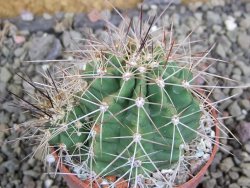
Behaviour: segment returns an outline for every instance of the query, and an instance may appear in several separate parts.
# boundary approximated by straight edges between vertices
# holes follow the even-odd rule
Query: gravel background
[[[7,145],[5,140],[12,140],[20,136],[20,131],[12,128],[18,123],[23,122],[29,118],[29,114],[25,114],[19,108],[13,105],[14,100],[7,91],[8,90],[25,98],[30,98],[22,92],[24,88],[32,91],[31,87],[15,74],[28,75],[34,81],[41,81],[39,73],[45,66],[49,66],[53,63],[30,63],[24,61],[31,60],[56,59],[69,58],[64,50],[74,49],[74,45],[70,44],[71,38],[80,38],[87,36],[87,32],[94,33],[103,39],[107,34],[102,30],[105,24],[101,21],[91,22],[87,14],[67,14],[59,13],[54,16],[45,14],[39,18],[27,13],[18,18],[7,20],[0,20],[1,33],[0,38],[0,149],[0,188],[6,188],[17,187],[21,188],[60,187],[66,187],[60,176],[54,178],[45,174],[42,163],[36,157],[32,159],[24,159],[35,148],[32,141],[26,142],[15,142]],[[217,44],[212,53],[213,57],[225,60],[230,63],[218,63],[216,67],[210,68],[209,72],[226,76],[250,84],[250,2],[246,0],[216,0],[209,4],[194,4],[187,6],[182,5],[176,0],[160,21],[168,26],[169,19],[173,19],[175,34],[178,38],[184,37],[190,30],[195,29],[192,39],[204,39],[204,45],[198,44],[193,47],[194,50]],[[200,186],[204,188],[226,188],[245,188],[250,187],[250,89],[217,89],[212,96],[217,100],[237,93],[241,94],[225,102],[218,107],[226,114],[234,117],[224,120],[225,125],[241,140],[242,146],[234,140],[226,139],[220,140],[233,155],[221,150],[218,154]],[[143,7],[144,14],[150,16],[162,11],[169,0],[145,0]],[[122,20],[115,12],[105,11],[100,13],[116,25]],[[138,8],[126,12],[131,17],[138,16]]]

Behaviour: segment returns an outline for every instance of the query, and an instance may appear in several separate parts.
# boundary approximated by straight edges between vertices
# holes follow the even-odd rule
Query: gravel
[[[49,60],[69,58],[64,51],[75,49],[75,45],[69,42],[72,38],[76,41],[80,38],[89,36],[89,33],[94,33],[105,40],[108,32],[103,31],[106,22],[99,20],[92,23],[87,14],[80,13],[74,14],[57,13],[56,15],[49,15],[37,16],[25,14],[21,17],[0,21],[1,28],[8,28],[0,44],[0,141],[0,174],[1,178],[0,187],[51,188],[66,187],[60,176],[52,177],[44,173],[43,164],[37,156],[32,160],[22,160],[36,148],[28,142],[2,143],[5,141],[14,140],[19,136],[18,129],[13,130],[16,125],[31,118],[28,114],[24,113],[20,108],[12,107],[14,100],[7,91],[7,89],[14,93],[29,99],[23,92],[23,87],[31,92],[35,90],[15,74],[17,72],[23,75],[28,75],[32,80],[41,81],[42,79],[37,72],[50,65],[50,63],[30,63],[29,60]],[[170,20],[174,23],[175,37],[183,39],[193,28],[192,40],[202,39],[204,44],[194,44],[193,49],[206,50],[205,46],[217,45],[211,52],[213,57],[229,61],[225,63],[219,63],[208,71],[214,74],[233,78],[241,82],[250,83],[250,13],[250,3],[237,0],[223,0],[217,1],[211,0],[210,4],[193,3],[186,6],[177,1],[168,9],[160,22],[170,29]],[[221,140],[225,145],[221,147],[199,188],[222,188],[226,187],[233,188],[250,188],[250,89],[217,89],[212,96],[217,100],[222,100],[230,95],[238,93],[240,94],[217,106],[225,113],[233,118],[227,118],[223,122],[239,139],[243,145],[238,144],[236,140]],[[156,12],[161,12],[170,0],[146,0],[143,6],[144,15],[152,15]],[[114,11],[104,11],[100,13],[115,25],[120,25],[121,19]],[[139,4],[137,9],[128,10],[125,14],[138,19]],[[225,152],[222,148],[228,148],[234,155]]]

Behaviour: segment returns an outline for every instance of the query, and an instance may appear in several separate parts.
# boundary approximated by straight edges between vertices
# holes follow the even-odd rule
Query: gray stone
[[[53,60],[60,56],[62,52],[62,46],[60,40],[56,38],[54,41],[54,42],[48,54],[47,55],[46,59],[49,60]]]
[[[245,76],[250,76],[250,67],[245,63],[242,61],[238,60],[236,61],[235,62],[235,63],[241,70]]]
[[[7,83],[8,83],[12,76],[10,71],[5,67],[1,67],[3,68],[0,68],[0,82]]]
[[[239,33],[235,30],[233,31],[228,31],[226,34],[230,41],[234,43],[235,42],[237,41],[237,33]]]
[[[237,102],[238,101],[236,101],[232,103],[228,108],[229,111],[232,116],[240,116],[242,113],[241,109]]]
[[[40,173],[33,170],[27,170],[23,172],[23,174],[34,178],[38,178],[40,175]]]
[[[202,22],[203,12],[195,12],[194,15],[195,18],[200,22]]]
[[[5,124],[9,123],[10,119],[10,114],[8,113],[3,112],[5,111],[0,111],[0,122],[1,124]]]
[[[7,132],[8,132],[8,128],[6,124],[0,124],[0,144],[4,139],[4,137]],[[1,165],[1,160],[0,163]]]
[[[62,42],[65,48],[68,49],[72,49],[70,50],[76,49],[76,45],[82,37],[81,33],[80,33],[76,31],[65,31],[62,36]]]
[[[223,36],[221,36],[218,40],[221,45],[222,45],[226,52],[227,51],[231,48],[232,43],[231,45],[231,43],[229,39],[228,40],[228,36],[227,38],[224,34]]]
[[[228,157],[224,159],[219,165],[220,169],[224,172],[228,172],[234,165],[233,159],[230,157]]]
[[[220,100],[224,99],[225,98],[225,94],[221,91],[223,90],[218,89],[214,89],[213,93],[212,93],[215,100],[219,101]]]
[[[3,110],[4,108],[7,112],[11,113],[16,112],[17,112],[21,109],[18,109],[14,104],[13,106],[14,102],[13,104],[14,101],[7,101],[2,104]]]
[[[234,73],[232,74],[236,74],[241,75],[242,73],[241,69],[237,67],[235,67],[232,72]]]
[[[103,10],[100,12],[100,15],[101,19],[108,20],[112,19],[111,18],[111,11],[107,9]]]
[[[46,34],[45,34],[41,37],[42,36],[37,36],[33,37],[29,46],[29,56],[31,60],[37,60],[52,59],[52,60],[56,58],[60,55],[61,51],[61,45],[57,38],[56,40],[54,35]]]
[[[245,150],[250,154],[250,143],[248,143],[244,145]]]
[[[219,55],[224,59],[226,56],[226,52],[224,47],[220,44],[218,44],[216,48],[216,53]]]
[[[244,109],[249,110],[250,110],[250,101],[247,99],[242,99],[241,101],[240,99],[240,104]]]
[[[99,20],[95,22],[91,22],[87,17],[85,14],[79,13],[81,14],[75,14],[74,19],[74,20],[73,24],[74,28],[79,29],[77,28],[82,28],[87,27],[95,29],[93,30],[102,29],[105,25],[105,21],[101,20]],[[118,20],[116,20],[119,24],[121,19],[119,16],[115,18],[118,18],[119,18]],[[111,20],[112,24],[113,23],[112,21],[112,17]]]
[[[7,162],[2,163],[2,165],[9,171],[7,172],[13,173],[19,168],[19,164],[17,160],[17,159],[14,158],[14,159],[6,161]]]
[[[205,181],[202,183],[203,187],[204,188],[211,188],[216,186],[216,184],[217,184],[215,179],[210,179],[206,181]]]
[[[240,188],[240,186],[235,183],[231,184],[230,184],[228,188]]]
[[[250,163],[241,163],[240,168],[241,166],[243,174],[250,178]]]
[[[222,22],[221,16],[217,13],[213,11],[207,11],[207,13],[206,17],[208,22],[210,22],[210,24],[221,24]]]
[[[74,14],[72,13],[66,13],[64,16],[63,20],[62,21],[57,23],[54,28],[55,32],[60,33],[67,30],[71,30],[73,22]]]
[[[19,48],[18,48],[14,51],[14,55],[17,57],[20,57],[25,51],[25,49],[21,47]]]
[[[240,47],[244,49],[246,49],[250,48],[250,35],[248,35],[245,33],[239,33],[237,41]]]
[[[241,176],[238,180],[237,182],[239,186],[249,186],[250,184],[250,178],[249,177]]]
[[[23,183],[25,188],[35,188],[36,186],[35,182],[34,181],[31,177],[27,176],[24,176],[22,180]]]
[[[212,28],[214,32],[219,33],[222,31],[222,27],[219,25],[213,25]]]
[[[6,46],[2,46],[4,47],[1,47],[1,51],[4,56],[7,57],[9,56],[10,52],[10,51]]]
[[[243,89],[241,88],[234,88],[233,90],[232,88],[231,95],[241,95],[243,93]]]
[[[22,93],[22,89],[20,85],[18,84],[10,84],[12,85],[8,85],[8,89],[13,93],[20,96]]]
[[[216,179],[224,175],[222,173],[221,171],[216,171],[218,172],[212,172],[211,174],[214,179]]]
[[[240,26],[245,29],[246,29],[250,28],[250,16],[246,18],[245,18],[240,21]]]
[[[238,81],[242,81],[242,79],[241,75],[237,74],[233,74],[231,78],[232,79]]]
[[[242,142],[244,143],[248,141],[249,139],[250,141],[250,122],[242,122],[241,124],[236,127],[236,130],[238,134],[238,136],[241,141]]]
[[[233,180],[237,180],[239,177],[239,173],[232,171],[229,172],[229,177]]]
[[[35,19],[35,20],[27,22],[17,18],[9,20],[15,25],[16,25],[19,30],[26,30],[32,32],[36,32],[41,31],[45,32],[52,31],[54,26],[56,23],[57,22],[53,19],[44,19],[43,17],[39,17]]]
[[[246,6],[246,12],[250,12],[250,3],[247,3]]]

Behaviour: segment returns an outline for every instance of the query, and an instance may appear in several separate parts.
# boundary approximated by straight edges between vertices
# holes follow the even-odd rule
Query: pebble
[[[17,44],[21,44],[26,41],[26,38],[23,36],[21,36],[15,35],[14,38],[15,43]]]
[[[216,53],[222,57],[223,59],[226,58],[226,53],[225,48],[221,45],[223,44],[218,44],[216,48]]]
[[[37,179],[40,175],[41,174],[33,170],[27,170],[23,172],[23,174]]]
[[[248,17],[241,20],[239,25],[241,25],[239,26],[245,29],[249,29],[250,27],[250,14]]]
[[[249,35],[245,33],[239,33],[237,41],[239,45],[242,49],[246,49],[250,48],[250,35]]]
[[[217,184],[216,180],[214,179],[210,179],[208,180],[203,183],[202,184],[203,188],[212,188],[216,186]]]
[[[231,184],[230,184],[228,188],[240,188],[240,186],[235,183]]]
[[[3,166],[7,169],[9,173],[14,173],[17,169],[18,171],[19,165],[19,164],[17,160],[17,159],[14,158],[14,159],[7,161],[2,163],[1,166]]]
[[[8,132],[8,128],[6,124],[0,124],[0,143],[4,140],[5,136]],[[0,163],[1,165],[1,160]]]
[[[0,67],[0,81],[4,83],[8,83],[10,80],[12,76],[12,75],[8,68],[4,67]]]
[[[235,21],[236,21],[234,17],[230,16],[225,20],[224,24],[225,23],[226,28],[228,31],[232,31],[236,29],[237,27],[237,25]]]
[[[246,63],[248,62],[244,62],[239,60],[234,63],[241,69],[241,70],[245,76],[250,76],[250,68]]]
[[[63,45],[66,49],[70,49],[72,50],[77,48],[76,44],[77,44],[82,37],[81,33],[80,33],[76,31],[65,31],[62,36],[62,41]]]
[[[224,159],[219,165],[220,169],[224,172],[228,172],[234,165],[233,159],[230,157],[228,157]]]
[[[56,23],[57,22],[53,19],[45,19],[42,17],[37,17],[37,18],[31,21],[25,21],[18,19],[13,19],[9,20],[15,25],[16,25],[19,30],[25,30],[31,32],[36,32],[40,31],[47,32],[52,31],[54,26]]]
[[[217,13],[212,11],[207,11],[206,20],[207,18],[208,24],[212,24],[210,25],[215,24],[221,24],[222,22],[221,16]]]
[[[20,57],[25,51],[25,49],[21,47],[16,49],[15,48],[14,54],[16,57]]]
[[[56,39],[54,35],[46,34],[42,35],[44,36],[34,36],[31,41],[29,48],[28,55],[29,53],[30,60],[41,60],[48,59],[52,60],[55,59],[61,55],[61,51],[62,49],[60,41],[57,39]],[[42,49],[44,50],[41,50]]]
[[[247,3],[246,6],[246,11],[249,12],[250,12],[250,3]]]
[[[216,171],[218,172],[213,172],[212,171],[211,176],[216,179],[224,175],[222,173],[221,171]]]
[[[76,29],[87,27],[89,27],[95,30],[99,29],[103,29],[104,25],[105,27],[105,22],[101,20],[99,20],[95,22],[94,23],[89,20],[86,16],[85,14],[81,13],[80,14],[76,14],[74,17],[73,23],[73,27]],[[112,21],[112,18],[111,19]]]
[[[56,23],[55,28],[54,26],[54,30],[56,33],[60,33],[67,30],[71,30],[73,23],[74,14],[72,13],[66,13],[63,18],[62,21]]]
[[[53,16],[47,13],[43,13],[43,18],[47,20],[54,18],[53,17]]]
[[[237,182],[239,186],[249,186],[250,184],[250,178],[249,177],[241,176],[238,180]]]
[[[239,177],[239,173],[232,171],[229,172],[229,177],[233,180],[237,180]]]
[[[241,124],[236,127],[236,129],[238,136],[242,143],[244,143],[248,141],[249,139],[250,141],[250,122],[245,122],[244,120]]]
[[[234,88],[233,90],[232,88],[231,95],[241,95],[243,93],[243,89],[241,88]]]
[[[30,21],[34,20],[34,16],[31,12],[25,11],[22,13],[21,14],[21,19],[25,21]]]
[[[244,146],[245,150],[250,154],[250,143],[246,143]]]
[[[238,101],[234,101],[228,108],[228,109],[230,113],[230,115],[234,116],[235,117],[240,116],[242,113],[241,109],[237,102]]]
[[[23,183],[25,188],[35,188],[36,186],[36,185],[33,179],[29,176],[24,176],[22,180]]]

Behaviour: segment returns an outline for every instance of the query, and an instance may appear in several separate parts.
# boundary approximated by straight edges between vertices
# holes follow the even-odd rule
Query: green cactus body
[[[192,72],[186,67],[173,62],[166,62],[161,54],[154,57],[155,61],[160,62],[157,66],[151,66],[153,61],[149,61],[139,62],[135,65],[130,65],[128,58],[119,57],[106,54],[106,64],[95,61],[88,63],[83,74],[88,83],[87,89],[81,92],[76,93],[75,98],[77,104],[59,122],[65,124],[66,130],[61,132],[56,129],[51,129],[51,134],[55,136],[50,140],[50,144],[55,146],[64,143],[69,153],[74,154],[80,153],[91,169],[100,176],[113,175],[134,179],[140,174],[148,174],[162,168],[168,168],[175,164],[179,159],[180,155],[180,145],[188,143],[197,136],[195,132],[199,126],[201,114],[198,100],[190,90],[185,87],[182,83],[191,81],[193,77]],[[76,143],[83,143],[80,147]],[[76,124],[81,124],[80,128]]]

